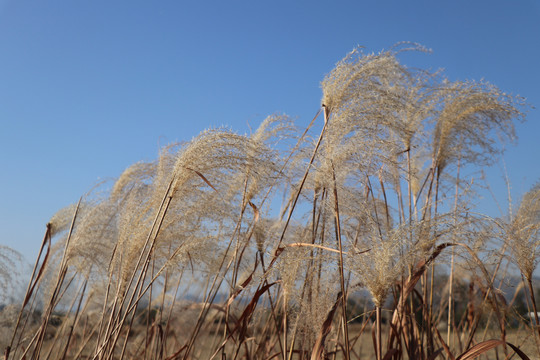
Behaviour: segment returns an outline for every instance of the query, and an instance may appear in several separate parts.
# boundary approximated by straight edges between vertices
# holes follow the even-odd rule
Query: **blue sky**
[[[118,176],[126,167],[138,161],[155,159],[160,147],[174,141],[188,140],[206,128],[226,125],[241,133],[249,131],[248,123],[255,126],[269,114],[284,113],[296,117],[300,126],[307,124],[320,105],[320,81],[345,54],[357,45],[365,46],[367,51],[377,52],[401,41],[418,42],[433,50],[433,54],[407,54],[401,58],[406,65],[435,69],[444,68],[449,80],[484,79],[510,93],[524,96],[532,106],[540,107],[540,4],[537,0],[523,1],[475,0],[467,1],[166,1],[0,0],[0,243],[21,251],[31,262],[37,253],[47,221],[59,209],[74,202],[101,179]],[[504,158],[515,196],[522,195],[540,176],[539,109],[529,109],[527,123],[517,126],[518,146],[509,148]],[[497,166],[487,172],[499,200],[505,200],[501,168]],[[495,209],[485,209],[493,215],[499,215]]]

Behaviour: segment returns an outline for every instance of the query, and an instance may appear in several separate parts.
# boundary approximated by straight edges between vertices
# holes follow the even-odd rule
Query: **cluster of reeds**
[[[322,106],[306,130],[299,132],[287,116],[269,116],[254,133],[242,136],[225,129],[208,130],[187,143],[167,146],[154,162],[133,164],[112,184],[102,184],[51,219],[4,359],[53,359],[76,358],[101,359],[274,359],[370,358],[383,359],[469,359],[491,350],[527,359],[520,345],[508,341],[508,326],[517,318],[501,290],[514,265],[520,270],[535,308],[532,274],[537,264],[540,198],[538,186],[525,196],[516,214],[495,220],[475,213],[473,205],[475,193],[470,171],[495,161],[502,150],[501,141],[514,139],[514,121],[523,119],[521,99],[505,94],[488,82],[449,81],[440,74],[406,67],[397,60],[401,51],[425,49],[410,43],[376,54],[364,54],[358,48],[341,60],[322,82]],[[540,344],[540,328],[521,319],[521,329]],[[369,293],[363,307],[356,301]],[[373,344],[366,350],[365,337]],[[37,310],[41,319],[31,320]]]

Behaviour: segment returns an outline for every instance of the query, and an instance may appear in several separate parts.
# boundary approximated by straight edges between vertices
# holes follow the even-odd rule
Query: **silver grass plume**
[[[18,278],[21,274],[21,266],[24,262],[21,254],[8,246],[0,245],[0,286],[2,290],[0,293],[0,305],[5,304],[6,301],[13,300],[8,297],[17,292],[16,285]]]
[[[357,181],[363,181],[367,175],[377,174],[382,170],[388,172],[384,177],[389,178],[395,177],[391,170],[397,167],[395,154],[403,152],[404,146],[399,143],[399,139],[409,147],[415,132],[419,130],[421,121],[430,111],[420,111],[423,104],[431,104],[426,89],[429,77],[422,74],[418,75],[399,63],[396,57],[399,52],[394,50],[385,51],[378,54],[364,54],[358,49],[354,49],[325,77],[321,84],[323,92],[322,102],[329,116],[325,140],[321,148],[319,172],[314,182],[323,184],[331,182],[326,174],[333,173],[329,169],[333,167],[338,183],[342,183],[354,173]],[[424,49],[415,45],[416,50]]]
[[[508,232],[507,237],[509,246],[516,264],[527,280],[531,280],[533,273],[537,266],[539,261],[540,239],[540,181],[529,191],[523,196],[520,205],[514,217],[508,225]]]
[[[118,204],[104,199],[88,209],[78,218],[76,230],[73,234],[67,252],[67,256],[68,266],[72,266],[76,268],[78,273],[87,275],[91,272],[96,275],[106,276],[108,266],[117,238],[117,228]]]
[[[283,242],[285,249],[273,270],[276,276],[281,279],[281,284],[288,306],[291,325],[303,340],[305,346],[310,346],[319,332],[326,315],[333,304],[339,291],[339,278],[337,264],[337,253],[325,251],[319,252],[314,252],[311,243],[311,234],[309,228],[299,224],[293,224]],[[313,260],[314,255],[321,264],[322,268],[320,275],[316,267],[309,265]],[[306,269],[312,270],[306,273]],[[304,286],[305,282],[310,285]]]
[[[368,290],[372,297],[372,300],[377,307],[382,307],[389,291],[391,287],[404,273],[407,268],[409,258],[403,253],[403,239],[408,233],[401,228],[393,229],[389,232],[382,233],[383,227],[380,226],[378,219],[369,217],[372,220],[364,224],[364,229],[360,242],[350,248],[347,258],[347,266],[358,278],[360,284]],[[369,251],[363,253],[367,248]]]
[[[513,119],[523,119],[523,114],[518,108],[523,105],[522,99],[510,96],[489,83],[469,81],[465,82],[459,81],[452,83],[445,82],[441,88],[441,110],[435,118],[435,126],[432,140],[433,158],[434,166],[441,171],[450,163],[456,162],[458,158],[462,163],[489,164],[495,160],[494,156],[504,151],[499,145],[500,141],[515,139]]]
[[[431,253],[434,245],[438,242],[449,241],[454,233],[461,229],[461,225],[455,226],[452,214],[441,214],[436,217],[421,221],[412,220],[406,223],[394,225],[386,231],[377,223],[378,220],[370,216],[370,220],[365,226],[366,231],[362,236],[361,241],[350,249],[347,262],[348,268],[358,277],[359,283],[370,292],[374,304],[379,307],[383,305],[392,286],[401,279],[410,275],[410,270],[421,261],[425,260]],[[363,252],[366,248],[370,251]]]
[[[127,285],[127,281],[136,269],[135,268],[138,258],[141,253],[157,210],[155,205],[152,201],[154,182],[147,183],[148,176],[145,172],[133,171],[129,167],[123,175],[118,180],[121,184],[125,182],[126,175],[130,175],[129,183],[131,183],[125,190],[119,199],[114,202],[118,204],[116,227],[117,225],[117,234],[116,247],[109,271],[109,276],[112,277],[116,274],[119,274],[119,279],[120,293],[123,293]],[[116,191],[123,188],[115,185],[113,188],[113,198],[116,198],[120,193]],[[149,168],[155,169],[156,165]]]
[[[127,193],[134,188],[147,185],[152,182],[152,178],[155,176],[157,169],[156,170],[157,164],[154,162],[139,162],[133,165],[132,165],[126,169],[116,181],[111,191],[111,195],[110,196],[113,201],[120,199],[122,195]]]
[[[50,229],[50,236],[53,237],[58,234],[68,229],[72,222],[77,206],[77,204],[72,204],[56,212],[49,221]],[[85,206],[83,203],[80,207],[81,211]]]
[[[249,138],[250,145],[248,149],[248,160],[245,172],[247,184],[245,198],[246,202],[250,201],[257,194],[271,186],[278,187],[276,183],[278,179],[283,177],[283,172],[287,173],[287,169],[281,170],[282,162],[279,156],[279,151],[275,147],[287,139],[294,137],[294,132],[296,129],[291,119],[285,115],[273,115],[267,117],[253,134]],[[278,171],[282,171],[281,175]]]

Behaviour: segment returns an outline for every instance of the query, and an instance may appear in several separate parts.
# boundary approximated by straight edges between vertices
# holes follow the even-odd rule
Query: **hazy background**
[[[532,106],[540,107],[540,7],[538,1],[355,1],[156,1],[0,0],[0,244],[19,250],[31,263],[37,254],[47,222],[57,210],[74,202],[101,179],[118,176],[126,167],[138,161],[155,159],[161,146],[175,141],[188,140],[206,128],[225,125],[240,133],[249,132],[249,124],[255,128],[266,116],[277,112],[295,116],[300,126],[306,126],[320,106],[320,81],[347,52],[357,45],[365,46],[367,52],[377,52],[401,41],[416,41],[434,50],[432,54],[406,54],[400,57],[406,65],[435,69],[443,68],[450,80],[485,79],[509,93],[523,95]],[[504,159],[516,201],[540,176],[540,139],[539,110],[530,109],[527,123],[517,126],[518,147],[509,147]],[[502,164],[486,171],[500,204],[506,206],[506,191],[502,177],[505,168]],[[487,199],[480,210],[494,216],[500,215],[494,202]]]

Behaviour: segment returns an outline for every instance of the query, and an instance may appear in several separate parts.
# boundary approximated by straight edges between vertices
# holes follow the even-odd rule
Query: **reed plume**
[[[21,274],[22,266],[20,265],[24,264],[23,256],[15,250],[7,246],[0,245],[0,287],[3,289],[0,293],[0,304],[5,304],[5,302],[9,302],[15,300],[11,297],[14,295],[13,291],[17,289],[17,285],[18,278]]]
[[[522,99],[510,96],[489,83],[469,81],[464,82],[460,81],[451,83],[446,81],[441,89],[441,110],[435,118],[435,126],[432,137],[434,166],[441,171],[450,163],[455,163],[459,158],[462,163],[472,163],[480,165],[490,165],[504,149],[499,146],[500,142],[507,140],[514,141],[515,133],[513,120],[519,120],[523,118],[523,114],[518,108],[524,105]]]
[[[540,260],[538,254],[540,243],[540,183],[536,183],[523,197],[516,213],[510,221],[508,228],[507,238],[509,246],[513,256],[513,260],[527,280],[532,280],[533,272],[537,267]]]

